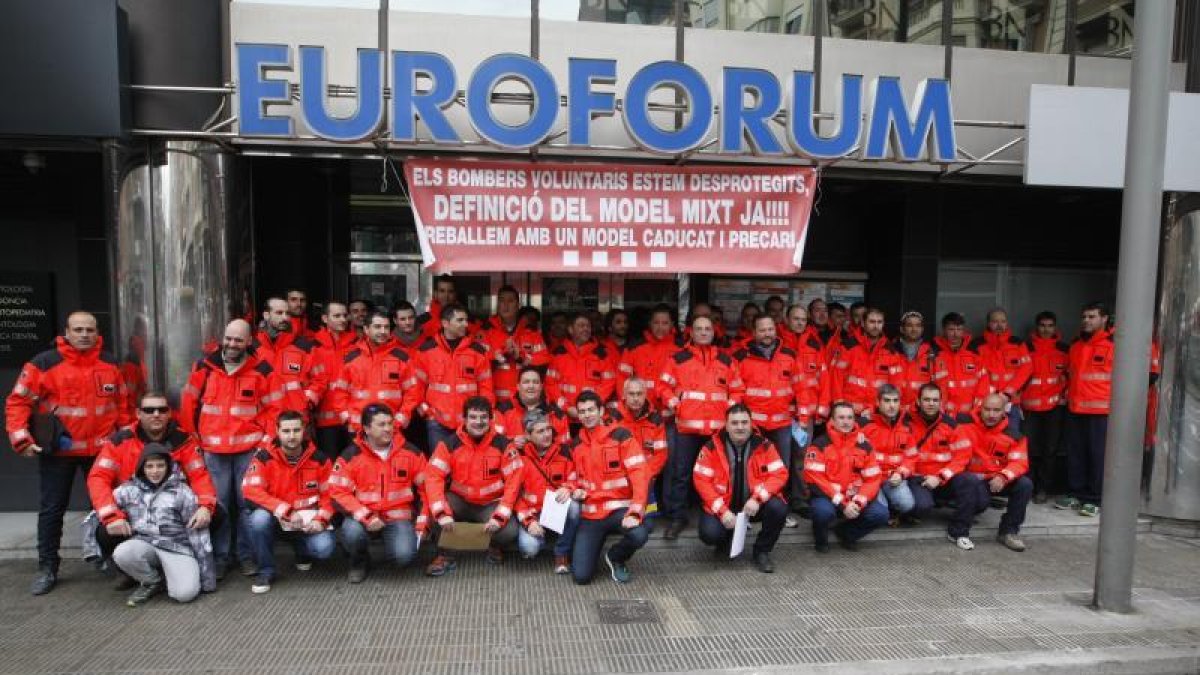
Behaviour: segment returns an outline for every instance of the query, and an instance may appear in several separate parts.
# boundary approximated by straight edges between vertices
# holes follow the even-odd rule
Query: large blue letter
[[[723,100],[721,108],[721,151],[727,153],[740,153],[744,151],[743,139],[748,140],[751,152],[758,154],[781,154],[783,150],[781,144],[768,126],[770,118],[778,112],[781,104],[781,93],[779,83],[773,74],[766,70],[745,68],[725,67],[723,78]],[[754,106],[744,108],[744,95],[748,90],[754,98]]]
[[[349,142],[361,140],[377,130],[382,120],[383,108],[382,53],[376,49],[358,49],[357,110],[353,116],[343,118],[330,116],[325,107],[326,79],[325,48],[317,46],[300,46],[300,97],[304,123],[315,135],[329,140]]]
[[[590,142],[590,120],[597,116],[611,116],[615,110],[615,94],[608,92],[593,92],[590,85],[597,84],[613,85],[616,80],[616,60],[606,59],[570,58],[568,68],[568,141],[571,146],[588,146]]]
[[[513,149],[524,149],[538,144],[549,134],[555,122],[559,106],[558,90],[553,77],[545,66],[527,56],[516,54],[501,54],[489,58],[480,64],[473,73],[467,89],[467,105],[470,121],[477,132],[488,142],[501,147]],[[490,98],[493,91],[500,83],[514,79],[525,84],[530,90],[533,100],[529,120],[519,125],[508,125],[497,120],[492,114]]]
[[[685,152],[698,146],[706,135],[711,125],[713,116],[712,96],[704,79],[694,68],[682,63],[671,61],[659,61],[645,67],[636,73],[629,83],[623,107],[626,129],[638,145],[650,151],[666,154]],[[689,103],[690,115],[682,128],[676,131],[664,131],[652,122],[648,108],[650,93],[661,87],[670,87],[686,94]]]
[[[393,87],[392,139],[396,141],[416,141],[416,119],[420,119],[429,130],[433,140],[440,143],[460,143],[461,139],[445,117],[444,110],[453,104],[456,94],[456,75],[452,64],[444,55],[428,52],[393,52]],[[431,81],[430,91],[418,94],[417,89],[417,76],[423,76]]]
[[[949,82],[943,79],[927,79],[919,83],[911,110],[906,110],[899,79],[895,77],[879,77],[873,85],[873,98],[867,144],[862,155],[863,159],[889,159],[889,145],[895,149],[895,159],[902,161],[920,161],[927,153],[930,162],[953,162],[957,156]]]
[[[263,77],[265,67],[279,67],[291,69],[291,53],[288,45],[274,44],[236,44],[238,63],[239,133],[248,136],[292,136],[292,122],[290,118],[266,115],[266,106],[270,103],[290,103],[288,81],[280,79],[267,79]]]
[[[795,152],[814,159],[838,159],[850,153],[858,141],[861,129],[862,75],[842,74],[840,125],[835,136],[825,138],[815,131],[814,108],[814,73],[796,70],[793,74],[791,112],[788,129],[789,142]]]

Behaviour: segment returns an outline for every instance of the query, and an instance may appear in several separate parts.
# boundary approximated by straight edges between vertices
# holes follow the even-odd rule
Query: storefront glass
[[[812,8],[816,0],[686,0],[684,22],[687,27],[732,30],[747,32],[812,35],[814,26]]]
[[[1110,0],[1079,0],[1076,12],[1076,52],[1084,55],[1129,57],[1133,47],[1133,32],[1135,3],[1131,1],[1117,2]]]

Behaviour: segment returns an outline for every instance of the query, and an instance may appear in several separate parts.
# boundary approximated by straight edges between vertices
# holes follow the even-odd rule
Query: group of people
[[[700,505],[699,538],[728,558],[739,514],[760,525],[749,556],[759,571],[774,572],[771,553],[784,526],[797,526],[796,510],[810,518],[817,551],[829,551],[831,533],[850,550],[876,527],[922,519],[939,504],[953,504],[947,535],[960,549],[969,550],[971,521],[1000,495],[1008,499],[997,539],[1011,551],[1026,550],[1019,534],[1029,500],[1043,500],[1054,485],[1055,454],[1065,428],[1068,491],[1055,505],[1094,516],[1099,502],[1113,355],[1112,316],[1100,303],[1084,306],[1079,336],[1064,342],[1053,313],[1041,312],[1028,339],[1011,335],[1004,310],[990,311],[982,339],[968,335],[962,315],[946,314],[938,338],[927,340],[921,314],[905,312],[895,339],[884,335],[885,313],[864,305],[844,308],[819,301],[788,307],[777,297],[744,308],[738,330],[727,330],[708,304],[693,305],[682,329],[667,305],[649,311],[642,335],[631,335],[629,315],[617,309],[601,319],[576,313],[545,333],[511,286],[498,290],[496,316],[474,323],[456,299],[452,277],[438,277],[430,310],[420,316],[408,301],[388,310],[334,301],[322,305],[320,329],[310,328],[304,292],[269,298],[256,322],[236,318],[192,370],[178,401],[130,382],[119,363],[105,353],[93,315],[73,312],[55,346],[26,363],[6,402],[6,427],[14,450],[39,462],[38,572],[31,592],[45,594],[56,585],[63,518],[76,471],[83,473],[95,511],[85,525],[85,549],[98,560],[113,564],[134,606],[164,591],[186,602],[236,569],[252,579],[252,592],[267,593],[276,579],[275,544],[284,539],[294,547],[298,571],[345,549],[352,584],[370,574],[370,542],[380,540],[385,559],[403,568],[414,560],[422,540],[436,543],[426,574],[437,578],[456,569],[456,552],[439,543],[457,528],[474,528],[487,542],[486,561],[499,566],[512,548],[528,559],[551,547],[554,572],[588,584],[603,565],[618,583],[631,579],[628,563],[660,522],[669,541],[685,532],[693,505]],[[548,499],[568,513],[558,532],[541,521]]]

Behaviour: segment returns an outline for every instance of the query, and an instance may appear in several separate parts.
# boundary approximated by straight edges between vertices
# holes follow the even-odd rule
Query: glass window
[[[732,30],[747,32],[813,35],[812,4],[818,0],[685,0],[685,25],[692,28],[702,28]]]
[[[565,21],[579,21],[626,24],[666,26],[674,26],[674,0],[541,0],[539,7],[539,17],[546,19]]]
[[[904,41],[902,12],[905,0],[823,0],[826,2],[824,35],[836,38],[884,41]]]
[[[1117,2],[1110,0],[1079,0],[1076,12],[1076,51],[1081,54],[1129,57],[1133,45],[1134,7],[1133,1]]]
[[[1047,53],[1063,53],[1065,45],[1068,0],[978,0],[971,2],[955,0],[953,4],[952,45],[960,46],[1017,51],[1029,51]]]

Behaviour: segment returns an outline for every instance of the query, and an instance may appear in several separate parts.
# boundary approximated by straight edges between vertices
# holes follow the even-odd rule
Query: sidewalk
[[[777,574],[759,574],[747,560],[716,560],[690,537],[671,544],[658,537],[631,561],[632,582],[621,586],[602,576],[585,588],[551,574],[550,560],[522,561],[512,555],[501,569],[486,565],[480,556],[461,556],[458,570],[441,580],[422,577],[420,569],[375,569],[365,584],[349,586],[342,559],[319,565],[306,574],[291,569],[291,554],[280,550],[281,577],[268,595],[252,596],[246,578],[230,577],[217,592],[183,608],[161,598],[138,610],[125,608],[109,581],[79,562],[64,563],[61,586],[45,598],[29,597],[30,562],[0,562],[0,673],[80,672],[393,673],[584,673],[712,671],[720,672],[1053,673],[1196,673],[1200,666],[1200,541],[1147,532],[1139,535],[1134,615],[1111,615],[1089,609],[1096,551],[1094,535],[1030,535],[1024,555],[1003,549],[979,526],[975,551],[962,552],[943,539],[928,541],[939,525],[920,528],[878,534],[908,535],[904,541],[868,540],[857,554],[836,548],[823,556],[798,543],[807,533],[793,533],[776,550]],[[1045,519],[1039,527],[1077,527],[1063,518],[1089,519],[1037,508],[1030,519]]]

